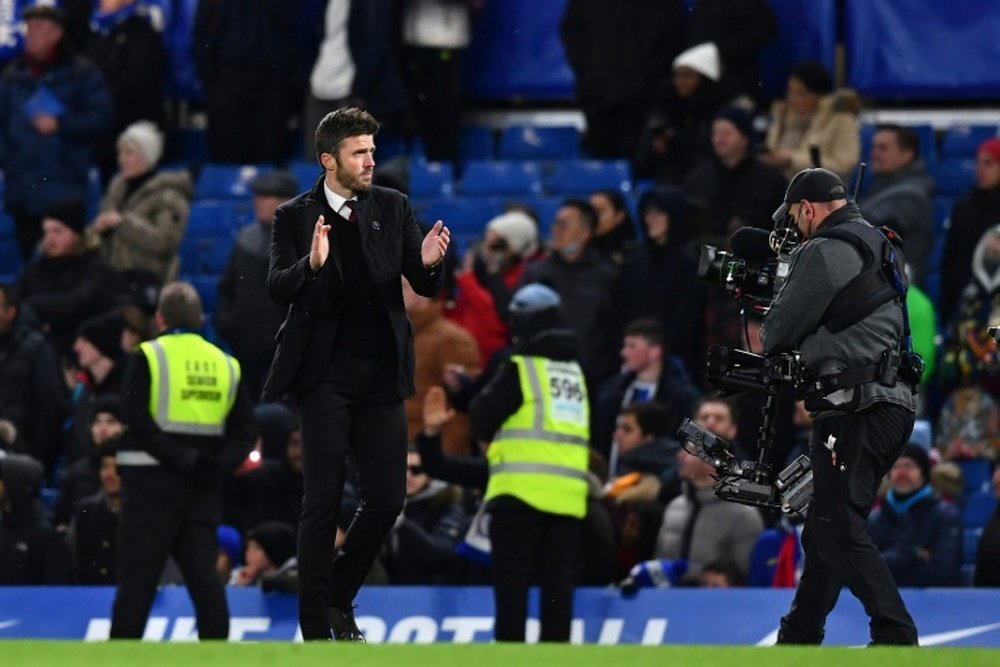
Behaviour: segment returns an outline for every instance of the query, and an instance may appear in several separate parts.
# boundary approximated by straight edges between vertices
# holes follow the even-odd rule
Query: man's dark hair
[[[14,307],[19,309],[20,304],[16,289],[12,284],[8,283],[0,282],[0,294],[2,294],[7,307]]]
[[[186,282],[174,282],[165,285],[161,292],[158,305],[158,309],[168,328],[179,327],[196,330],[200,329],[203,323],[203,313],[201,299],[193,285]]]
[[[876,132],[883,131],[888,131],[894,133],[897,143],[901,150],[907,151],[911,151],[915,160],[920,154],[920,141],[918,133],[911,127],[894,124],[880,124],[876,126]]]
[[[731,587],[740,587],[745,585],[746,581],[746,575],[738,565],[730,557],[720,557],[710,562],[703,567],[702,572],[712,572],[724,575]]]
[[[643,337],[650,345],[664,346],[666,339],[664,326],[658,319],[650,317],[634,319],[628,323],[624,330],[624,337],[633,336]]]
[[[598,222],[596,211],[588,201],[576,198],[571,198],[563,201],[560,206],[574,208],[579,212],[592,235],[596,233]]]
[[[671,415],[669,410],[663,405],[654,401],[631,404],[621,410],[621,415],[633,415],[641,433],[645,436],[651,436],[655,438],[671,435]]]
[[[376,135],[379,129],[379,124],[371,114],[361,109],[352,107],[338,109],[329,113],[320,121],[315,130],[314,143],[317,161],[324,152],[335,156],[340,143],[348,137],[364,135]]]
[[[699,399],[692,412],[691,419],[695,418],[703,405],[713,403],[718,403],[726,405],[731,415],[731,420],[734,424],[738,423],[739,415],[735,404],[727,398],[711,393]]]

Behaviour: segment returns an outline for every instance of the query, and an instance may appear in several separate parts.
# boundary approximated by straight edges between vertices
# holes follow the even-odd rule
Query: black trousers
[[[118,565],[118,586],[113,606],[110,638],[115,639],[138,639],[142,637],[147,620],[168,555],[172,555],[180,569],[195,608],[199,639],[227,639],[229,631],[229,612],[224,587],[215,569],[218,550],[216,534],[221,503],[220,491],[196,491],[172,503],[164,502],[162,498],[144,498],[134,484],[132,490],[126,484],[119,526]]]
[[[525,642],[529,586],[535,578],[540,583],[540,640],[544,642],[569,642],[573,609],[573,594],[579,556],[581,524],[579,519],[539,511],[511,497],[502,497],[490,507],[490,532],[494,597],[496,618],[494,632],[496,641]]]
[[[304,498],[298,537],[299,591],[299,617],[303,640],[331,639],[329,608],[350,609],[354,599],[403,506],[406,484],[407,423],[403,402],[374,403],[350,398],[334,391],[327,382],[299,394],[298,398],[303,446]],[[348,530],[343,545],[334,559],[334,544],[349,451],[353,455],[357,470],[360,506]]]
[[[866,532],[866,523],[880,482],[906,445],[914,423],[914,414],[902,407],[885,403],[878,403],[858,413],[817,420],[814,424],[810,441],[810,454],[813,468],[814,494],[803,533],[805,555],[804,570],[789,613],[781,621],[777,643],[818,644],[824,639],[826,618],[835,605],[844,585],[861,601],[870,619],[871,641],[876,644],[917,644],[917,632],[911,616],[906,609],[890,571]],[[836,465],[826,443],[835,437]]]

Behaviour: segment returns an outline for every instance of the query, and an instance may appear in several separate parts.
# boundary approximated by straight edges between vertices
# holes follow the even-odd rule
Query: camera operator
[[[805,390],[806,406],[814,419],[809,445],[813,474],[814,492],[803,535],[805,566],[790,612],[782,618],[777,643],[821,644],[826,620],[845,584],[869,613],[872,644],[917,644],[917,631],[883,559],[867,535],[865,524],[880,482],[906,445],[914,420],[913,367],[920,359],[911,355],[905,309],[905,280],[901,255],[893,243],[863,219],[856,205],[847,201],[845,184],[832,172],[819,168],[800,171],[790,182],[782,205],[775,213],[776,234],[800,234],[801,241],[791,254],[788,274],[764,320],[761,338],[767,355],[799,349],[810,380]]]

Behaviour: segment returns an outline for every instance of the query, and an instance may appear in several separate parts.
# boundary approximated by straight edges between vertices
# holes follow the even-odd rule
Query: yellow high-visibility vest
[[[490,473],[485,500],[502,495],[511,495],[540,511],[581,518],[586,514],[587,476],[589,457],[589,412],[588,395],[583,373],[578,363],[552,360],[542,357],[515,355],[510,359],[517,364],[523,401],[519,409],[505,421],[487,450]]]
[[[178,333],[158,337],[139,346],[146,358],[151,378],[149,407],[152,418],[164,432],[191,435],[222,435],[227,417],[235,401],[240,377],[240,367],[238,361],[195,333]]]

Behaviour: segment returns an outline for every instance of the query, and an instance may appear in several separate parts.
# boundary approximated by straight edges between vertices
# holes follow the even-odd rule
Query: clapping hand
[[[424,268],[432,268],[438,264],[443,260],[450,242],[450,231],[444,224],[442,220],[438,220],[424,238],[421,247],[421,257]]]
[[[423,404],[423,412],[424,434],[429,437],[434,437],[440,434],[441,427],[454,416],[455,410],[447,406],[447,400],[443,388],[439,386],[433,386],[425,393]]]
[[[310,268],[313,272],[317,272],[325,263],[329,254],[329,237],[330,225],[325,224],[325,219],[323,215],[319,215],[315,225],[309,257]]]

